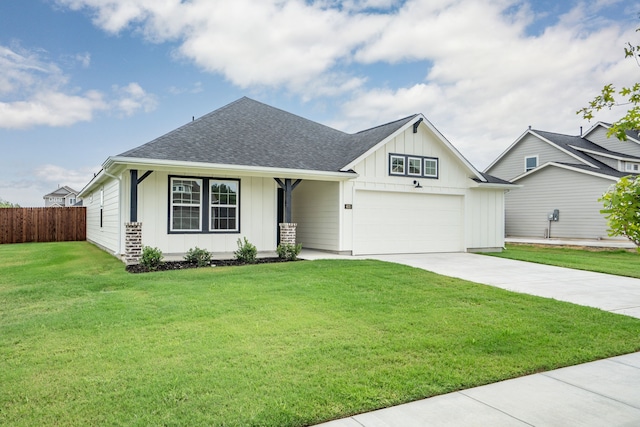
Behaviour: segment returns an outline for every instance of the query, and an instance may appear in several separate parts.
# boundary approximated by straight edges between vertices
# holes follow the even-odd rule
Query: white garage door
[[[356,191],[353,205],[354,213],[354,254],[424,253],[429,252],[456,252],[464,250],[463,229],[463,196],[457,196],[368,191]]]

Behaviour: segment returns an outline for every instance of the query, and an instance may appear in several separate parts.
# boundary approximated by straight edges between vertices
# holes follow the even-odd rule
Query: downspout
[[[118,209],[118,243],[116,252],[114,252],[114,255],[121,255],[122,235],[122,210],[121,205]],[[119,204],[122,205],[122,173],[119,177],[108,173],[106,169],[104,169],[105,175],[112,178],[117,180],[119,184]]]

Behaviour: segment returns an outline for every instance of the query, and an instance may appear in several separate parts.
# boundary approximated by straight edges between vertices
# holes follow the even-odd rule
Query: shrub
[[[278,245],[276,251],[279,257],[280,258],[285,259],[289,261],[295,261],[302,248],[301,244],[296,245],[288,243],[285,243]]]
[[[257,256],[257,248],[252,244],[244,236],[244,242],[240,239],[237,240],[238,248],[234,253],[236,260],[246,263],[255,263]]]
[[[163,262],[163,255],[161,250],[157,248],[153,248],[148,246],[143,246],[142,255],[140,259],[140,264],[150,271],[156,270]]]
[[[196,246],[195,248],[191,248],[186,254],[184,258],[188,262],[196,264],[198,267],[202,267],[210,265],[212,256],[210,252],[205,249],[201,249]]]

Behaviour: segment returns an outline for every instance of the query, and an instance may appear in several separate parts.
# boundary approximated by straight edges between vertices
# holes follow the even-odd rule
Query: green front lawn
[[[640,278],[640,254],[636,251],[630,251],[621,249],[613,250],[599,250],[593,249],[589,250],[577,248],[560,247],[536,245],[514,244],[508,244],[505,251],[498,253],[487,253],[486,255],[550,265],[631,277]]]
[[[640,320],[571,304],[504,291],[403,266],[375,261],[308,261],[239,267],[222,267],[135,275],[126,273],[121,263],[88,243],[0,245],[0,425],[23,426],[46,425],[301,426],[527,374],[640,350]]]

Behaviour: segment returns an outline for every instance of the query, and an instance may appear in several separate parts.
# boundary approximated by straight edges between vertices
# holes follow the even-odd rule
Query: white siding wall
[[[617,152],[629,154],[635,156],[640,156],[640,144],[632,141],[621,141],[614,137],[608,138],[606,135],[607,129],[601,126],[599,126],[588,135],[587,139],[609,150]]]
[[[504,205],[505,194],[504,190],[470,189],[467,195],[466,202],[466,245],[467,249],[500,248],[504,247],[505,222],[504,219]]]
[[[309,248],[333,251],[339,251],[339,215],[340,205],[339,192],[340,184],[336,182],[302,181],[292,193],[292,212],[293,222],[297,223],[297,242],[302,244],[303,248]]]
[[[217,253],[229,253],[237,250],[237,239],[245,237],[261,251],[274,251],[276,246],[276,184],[273,179],[263,178],[196,174],[184,171],[167,172],[155,171],[138,186],[138,220],[143,223],[143,244],[159,248],[166,254],[181,254],[196,246]],[[240,233],[210,233],[192,234],[186,233],[168,234],[169,196],[169,175],[178,176],[240,179]]]
[[[120,234],[121,230],[120,223],[120,184],[118,180],[109,178],[109,180],[99,186],[88,196],[84,198],[83,202],[86,207],[87,213],[87,240],[95,243],[107,249],[112,253],[119,253]],[[102,189],[104,197],[102,228],[100,224],[101,194]]]
[[[551,161],[560,162],[577,163],[578,161],[573,157],[563,152],[551,145],[530,134],[528,134],[520,141],[494,165],[486,171],[489,174],[505,180],[510,180],[525,173],[525,157],[538,156],[538,166]]]
[[[506,197],[506,231],[508,236],[543,237],[549,225],[547,214],[559,208],[559,222],[551,222],[551,236],[559,238],[608,238],[606,220],[599,211],[603,205],[597,200],[615,181],[555,167],[547,167],[518,181],[525,187],[509,192]]]

